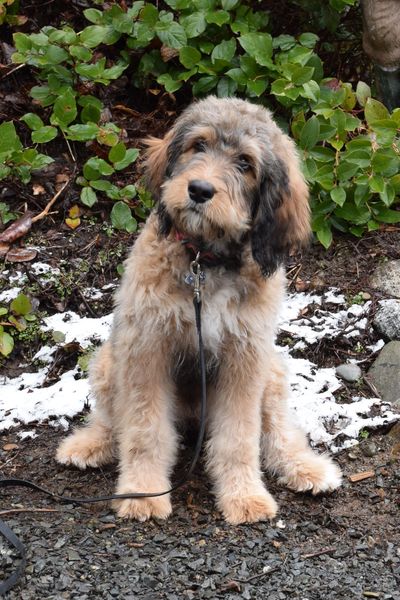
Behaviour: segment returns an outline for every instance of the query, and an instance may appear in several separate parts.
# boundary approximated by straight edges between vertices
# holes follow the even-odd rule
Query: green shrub
[[[108,160],[95,156],[88,159],[78,180],[82,187],[81,202],[90,207],[97,201],[99,192],[115,202],[111,212],[112,223],[116,228],[133,231],[137,224],[131,208],[140,218],[148,209],[133,185],[119,189],[112,181],[113,174],[136,160],[137,150],[125,147],[119,127],[112,123],[101,124],[103,105],[97,97],[97,89],[128,73],[136,87],[197,96],[213,93],[221,97],[235,95],[243,96],[272,107],[279,122],[297,141],[312,194],[313,228],[319,241],[327,248],[332,241],[332,228],[360,235],[366,230],[376,229],[383,223],[400,222],[400,212],[394,209],[398,202],[399,178],[398,128],[400,116],[397,109],[391,115],[382,104],[372,98],[369,87],[360,81],[355,91],[350,84],[326,77],[321,59],[316,51],[320,38],[313,32],[301,32],[296,36],[283,34],[273,37],[270,32],[269,13],[254,8],[256,3],[243,0],[165,0],[160,8],[149,2],[134,2],[127,9],[114,2],[82,11],[89,24],[77,33],[69,25],[60,28],[46,27],[34,34],[15,33],[14,62],[34,66],[41,84],[31,88],[31,95],[49,114],[49,122],[45,123],[38,114],[29,113],[21,118],[32,131],[32,143],[43,144],[62,134],[67,141],[86,142],[94,140],[108,148]],[[321,28],[334,29],[340,21],[340,11],[355,4],[355,0],[331,0],[327,4],[314,0],[298,0],[299,11],[310,11],[314,22]]]

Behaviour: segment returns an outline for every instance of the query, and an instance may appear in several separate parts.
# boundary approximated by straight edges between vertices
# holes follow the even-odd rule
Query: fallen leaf
[[[8,251],[6,255],[6,260],[10,262],[27,262],[33,260],[37,255],[37,250],[32,248],[26,248],[20,247],[22,248],[13,248]]]
[[[16,450],[20,447],[17,444],[13,443],[8,443],[3,446],[3,450],[7,452],[9,451]]]
[[[69,209],[68,213],[70,218],[73,219],[77,218],[77,217],[81,216],[82,212],[80,207],[76,204],[75,204]]]
[[[38,184],[34,184],[32,188],[33,192],[34,197],[35,196],[45,193],[45,189],[42,185]]]
[[[25,235],[31,229],[32,223],[32,213],[28,210],[22,217],[15,221],[6,229],[0,234],[0,242],[4,242],[9,244]]]
[[[176,57],[179,55],[179,51],[164,45],[161,48],[160,52],[163,62],[167,62]]]
[[[66,225],[71,229],[73,230],[77,228],[80,224],[81,222],[80,218],[66,218],[65,221]]]
[[[64,173],[60,173],[56,175],[55,180],[57,184],[62,184],[66,183],[70,179],[68,175]]]

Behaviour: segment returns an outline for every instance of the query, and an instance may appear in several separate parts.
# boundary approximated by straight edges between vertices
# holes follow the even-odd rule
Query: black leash
[[[0,488],[15,487],[25,487],[39,492],[57,501],[67,503],[82,505],[119,499],[158,497],[171,493],[181,487],[188,479],[193,472],[200,455],[205,432],[207,399],[206,394],[206,369],[201,327],[201,295],[200,291],[201,271],[197,255],[195,260],[191,262],[190,270],[194,280],[194,294],[193,301],[195,312],[195,318],[198,341],[201,387],[201,400],[200,425],[193,456],[188,468],[181,478],[168,490],[161,492],[143,492],[76,498],[57,494],[28,480],[18,479],[0,479]],[[19,565],[7,579],[0,580],[0,595],[7,593],[13,586],[17,584],[24,572],[26,564],[26,550],[25,546],[8,526],[0,518],[0,533],[8,542],[11,546],[17,550],[21,557]]]

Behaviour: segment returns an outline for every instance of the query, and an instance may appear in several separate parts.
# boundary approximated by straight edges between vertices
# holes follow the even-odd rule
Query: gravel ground
[[[115,517],[108,506],[85,508],[54,504],[26,490],[7,490],[2,497],[0,515],[28,547],[28,564],[24,580],[5,597],[9,600],[54,599],[180,599],[215,598],[330,600],[368,598],[400,600],[400,557],[399,502],[400,474],[399,454],[400,424],[387,434],[375,434],[358,447],[337,456],[346,476],[343,487],[332,495],[320,498],[293,493],[270,482],[269,487],[280,503],[279,521],[235,527],[226,525],[215,510],[209,484],[200,465],[189,483],[174,495],[174,513],[168,521],[139,523],[123,521]],[[90,495],[112,492],[115,478],[115,469],[80,471],[60,467],[54,460],[55,447],[64,433],[45,425],[37,427],[38,438],[21,440],[15,430],[0,437],[0,476],[29,478],[60,493],[79,495]],[[6,575],[10,573],[14,553],[0,539],[0,570]],[[347,476],[372,470],[373,476],[353,484]],[[13,443],[19,447],[4,451]]]

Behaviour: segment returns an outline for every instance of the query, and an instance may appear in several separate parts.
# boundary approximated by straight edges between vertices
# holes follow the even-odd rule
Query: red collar
[[[175,239],[187,248],[193,255],[195,258],[199,253],[199,260],[204,261],[209,264],[219,264],[222,259],[212,252],[204,249],[204,244],[199,240],[191,238],[182,232],[175,230]]]

